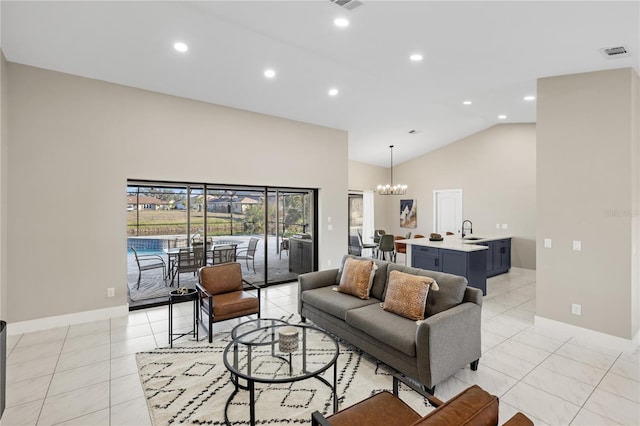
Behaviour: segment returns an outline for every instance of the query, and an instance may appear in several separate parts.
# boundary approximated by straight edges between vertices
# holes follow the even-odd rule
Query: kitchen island
[[[441,241],[431,241],[427,238],[409,239],[397,241],[407,244],[407,251],[406,255],[409,265],[414,267],[448,273],[466,277],[469,285],[482,290],[483,295],[487,295],[486,282],[487,277],[508,271],[510,266],[510,236],[478,236],[470,235],[463,239],[458,236],[447,236]]]

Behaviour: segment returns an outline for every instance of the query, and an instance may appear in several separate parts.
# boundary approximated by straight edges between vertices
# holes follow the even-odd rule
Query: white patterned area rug
[[[235,388],[230,379],[230,375],[223,362],[223,352],[229,341],[229,333],[216,335],[212,344],[206,340],[198,342],[186,342],[179,347],[158,349],[136,354],[138,368],[153,424],[157,426],[173,424],[196,425],[225,425],[224,412],[226,401]],[[310,424],[311,413],[317,410],[327,415],[332,413],[332,396],[329,387],[313,377],[292,383],[271,384],[256,383],[255,411],[256,424],[264,425]],[[348,407],[382,390],[392,390],[391,370],[368,355],[360,352],[344,342],[339,342],[340,354],[337,361],[337,391],[340,408]],[[228,409],[229,422],[233,425],[249,425],[249,391],[239,390]],[[400,398],[422,415],[432,410],[424,398],[406,386],[401,386]],[[329,382],[333,383],[333,367],[322,374]]]

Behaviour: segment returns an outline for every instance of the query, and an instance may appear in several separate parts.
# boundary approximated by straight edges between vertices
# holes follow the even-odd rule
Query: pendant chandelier
[[[390,183],[385,185],[378,185],[377,190],[378,194],[383,195],[402,195],[406,194],[407,185],[393,185],[393,149],[394,145],[390,145],[389,147],[391,150],[391,156],[390,179]]]

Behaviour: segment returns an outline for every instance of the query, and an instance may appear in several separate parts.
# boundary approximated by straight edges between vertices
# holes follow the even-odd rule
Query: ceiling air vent
[[[626,47],[622,46],[617,46],[619,47],[603,48],[599,50],[608,58],[615,58],[626,57],[630,56],[630,54]]]
[[[329,0],[333,3],[348,10],[352,10],[361,5],[362,5],[362,2],[357,0]]]

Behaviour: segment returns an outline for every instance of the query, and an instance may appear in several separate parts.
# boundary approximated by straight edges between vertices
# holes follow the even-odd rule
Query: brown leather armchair
[[[436,409],[424,416],[418,414],[398,397],[398,384],[401,377],[394,374],[393,389],[393,394],[387,391],[380,392],[352,406],[342,410],[326,418],[317,411],[312,414],[312,426],[346,426],[350,425],[387,426],[440,426],[445,425],[496,426],[498,422],[498,398],[488,393],[475,384],[448,401],[443,402],[411,383],[402,380],[407,385],[425,397]],[[519,412],[506,422],[504,426],[533,426],[533,422],[523,414]]]
[[[260,319],[260,287],[249,283],[242,278],[242,272],[240,263],[234,262],[202,267],[199,271],[199,282],[195,285],[200,294],[199,305],[202,322],[208,330],[209,343],[212,343],[213,329],[213,323],[249,315],[256,314]],[[245,284],[250,286],[257,290],[257,297],[243,289]]]

